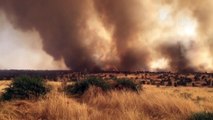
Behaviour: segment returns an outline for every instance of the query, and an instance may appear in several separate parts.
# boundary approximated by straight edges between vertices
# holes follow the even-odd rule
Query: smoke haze
[[[169,71],[187,72],[192,71],[204,71],[213,72],[213,50],[211,46],[213,45],[213,4],[212,0],[207,0],[203,1],[197,0],[163,0],[159,1],[141,0],[52,0],[24,0],[20,1],[14,0],[0,0],[0,11],[4,14],[0,14],[0,16],[6,15],[7,21],[1,21],[0,27],[4,29],[0,29],[0,42],[7,39],[1,35],[8,26],[12,26],[14,30],[24,33],[25,36],[32,36],[30,37],[21,37],[25,39],[21,43],[25,44],[34,42],[38,44],[38,48],[29,47],[28,49],[40,55],[39,58],[47,61],[53,58],[55,62],[51,62],[58,69],[64,69],[67,67],[75,71],[90,70],[88,71],[109,70],[115,69],[122,70],[150,70],[154,71],[159,69]],[[42,56],[49,56],[48,59]],[[37,48],[42,49],[38,52]],[[0,45],[0,49],[4,47]],[[0,56],[4,56],[2,52]],[[10,42],[10,39],[5,40]]]

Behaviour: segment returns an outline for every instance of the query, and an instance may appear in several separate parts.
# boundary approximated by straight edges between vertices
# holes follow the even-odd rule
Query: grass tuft
[[[73,94],[82,95],[85,91],[89,89],[90,86],[93,86],[98,87],[102,89],[104,91],[110,90],[110,85],[106,82],[103,80],[99,78],[92,77],[90,78],[89,78],[80,82],[76,83],[73,85],[69,85],[65,87],[65,91],[69,94]]]
[[[209,112],[200,112],[196,113],[192,114],[192,116],[188,119],[191,120],[213,120],[213,113]]]

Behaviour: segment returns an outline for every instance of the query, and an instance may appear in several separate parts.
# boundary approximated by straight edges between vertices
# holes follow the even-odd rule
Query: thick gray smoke
[[[170,17],[175,16],[176,11],[181,10],[182,6],[191,12],[193,17],[198,21],[199,27],[202,34],[200,38],[203,38],[208,33],[212,32],[212,28],[204,31],[203,29],[207,29],[205,22],[209,24],[212,17],[209,17],[207,12],[211,11],[211,9],[207,9],[203,6],[198,4],[198,0],[195,3],[196,7],[189,4],[193,0],[167,2],[169,0],[163,0],[166,2],[151,2],[148,0],[71,0],[20,0],[22,1],[14,0],[0,0],[0,10],[4,12],[15,28],[24,31],[38,31],[42,39],[43,45],[43,49],[57,60],[63,58],[66,64],[69,68],[77,71],[81,71],[86,69],[90,71],[114,68],[114,67],[120,70],[146,70],[150,68],[150,61],[154,59],[156,54],[160,55],[168,60],[169,67],[171,68],[167,70],[182,71],[184,72],[189,71],[196,71],[198,67],[191,63],[192,61],[189,59],[188,48],[183,47],[182,43],[172,44],[166,43],[160,40],[167,28],[161,26],[161,23],[154,17],[162,7],[160,4],[172,6],[172,12]],[[88,26],[88,22],[92,17],[90,16],[96,16],[96,20],[102,24],[104,29],[110,33],[111,33],[110,40],[110,45],[107,49],[111,49],[112,55],[116,55],[115,59],[109,59],[100,53],[97,55],[98,51],[107,51],[100,46],[104,46],[101,37],[97,37],[96,32],[94,34]],[[166,10],[158,19],[165,19]],[[162,35],[158,35],[158,31],[161,31]],[[213,43],[211,40],[206,43]],[[198,45],[202,42],[198,41]],[[203,47],[206,42],[203,42]],[[210,0],[207,1],[211,4]],[[159,41],[160,42],[154,42],[152,41]],[[208,37],[207,39],[212,39]]]
[[[190,65],[191,64],[187,56],[186,55],[187,50],[184,47],[181,43],[177,43],[175,44],[165,44],[160,46],[159,50],[162,55],[166,57],[169,61],[169,66],[170,66],[172,71],[183,72],[195,72],[193,71],[197,70]]]
[[[101,16],[103,22],[105,23],[106,27],[110,27],[113,26],[114,30],[113,36],[112,39],[114,40],[120,61],[120,66],[118,67],[122,70],[135,70],[138,68],[136,67],[141,67],[145,69],[149,67],[147,63],[149,58],[148,52],[145,47],[143,51],[139,50],[134,46],[133,47],[129,47],[130,42],[135,42],[133,41],[137,40],[137,36],[141,28],[140,24],[143,23],[137,17],[138,13],[141,9],[141,4],[139,0],[104,0],[106,1],[100,0],[95,0],[94,4],[97,10]],[[141,47],[144,47],[142,44]]]
[[[83,44],[86,38],[81,35],[86,26],[88,15],[87,13],[88,7],[91,2],[86,0],[83,1],[71,0],[22,0],[21,2],[16,0],[0,0],[0,8],[5,11],[10,20],[18,29],[25,30],[29,30],[36,29],[40,34],[43,39],[43,46],[45,51],[51,55],[56,59],[64,58],[65,62],[67,66],[74,70],[99,70],[101,69],[96,63],[92,55],[93,50],[94,46],[90,46]],[[103,19],[106,24],[111,24],[115,27],[115,31],[113,37],[116,47],[119,59],[119,63],[115,66],[122,70],[134,70],[138,66],[142,64],[144,68],[148,68],[146,62],[148,58],[145,48],[141,54],[134,48],[128,48],[128,42],[134,40],[139,28],[137,28],[138,20],[136,20],[132,14],[137,11],[132,11],[137,4],[137,0],[133,2],[125,0],[119,1],[110,0],[108,1],[101,1],[95,0],[95,7],[101,16],[103,14],[104,19]]]

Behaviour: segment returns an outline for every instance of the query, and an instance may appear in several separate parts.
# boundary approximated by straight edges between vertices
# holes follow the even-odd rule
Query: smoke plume
[[[137,50],[137,46],[129,46],[130,42],[133,42],[137,40],[137,37],[141,28],[141,23],[139,12],[141,9],[141,5],[140,7],[141,2],[137,0],[131,0],[133,1],[125,0],[110,0],[106,1],[100,0],[94,0],[95,6],[97,10],[101,16],[103,22],[105,23],[106,27],[111,26],[113,26],[113,33],[112,38],[115,43],[119,58],[120,59],[119,68],[123,70],[133,70],[137,68],[138,67],[147,68],[148,66],[147,62],[149,58],[147,49],[145,48],[141,51],[142,50]],[[140,47],[144,47],[142,43]]]
[[[153,70],[152,64],[156,64],[159,59],[166,59],[168,65],[167,70],[182,72],[195,71],[213,71],[213,54],[212,49],[213,41],[212,37],[213,29],[213,15],[210,14],[213,12],[213,2],[210,0],[203,1],[197,0],[164,0],[160,1],[138,0],[23,0],[19,1],[15,0],[0,0],[0,11],[3,11],[12,25],[17,29],[23,31],[37,31],[42,39],[43,50],[53,57],[56,61],[63,59],[67,67],[73,70],[78,71],[87,70],[94,71],[114,69],[123,70]],[[158,67],[163,67],[159,65]]]
[[[169,66],[172,68],[169,68],[173,71],[188,72],[194,72],[194,70],[193,66],[190,66],[191,64],[188,57],[187,58],[186,51],[187,51],[181,43],[178,43],[174,44],[169,44],[171,45],[165,44],[160,46],[159,50],[163,56],[165,56],[169,61]]]

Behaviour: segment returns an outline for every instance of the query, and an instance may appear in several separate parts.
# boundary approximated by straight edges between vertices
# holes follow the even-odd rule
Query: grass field
[[[53,88],[51,92],[46,96],[38,100],[15,100],[8,102],[0,102],[0,120],[66,120],[110,120],[114,119],[119,120],[179,120],[185,120],[195,112],[206,111],[213,111],[213,88],[204,88],[182,87],[169,87],[143,86],[143,90],[139,93],[132,92],[128,91],[112,91],[106,93],[99,89],[100,88],[92,87],[81,97],[77,98],[69,97],[59,90],[61,90],[61,82],[48,82]],[[4,92],[2,89],[6,87],[10,82],[8,81],[0,81],[0,92]]]

